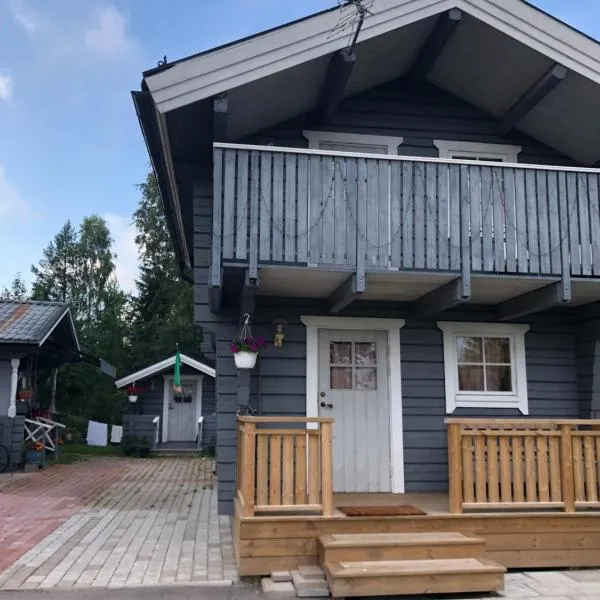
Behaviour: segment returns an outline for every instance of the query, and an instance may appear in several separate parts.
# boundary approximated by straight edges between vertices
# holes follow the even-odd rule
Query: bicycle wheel
[[[4,446],[0,445],[0,473],[4,472],[8,468],[10,460],[8,449]]]

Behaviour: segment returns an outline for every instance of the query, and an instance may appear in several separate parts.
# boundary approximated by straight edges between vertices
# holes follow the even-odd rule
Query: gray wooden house
[[[216,435],[215,387],[214,382],[216,373],[214,367],[205,361],[197,360],[181,353],[181,392],[175,392],[173,385],[173,378],[175,359],[174,355],[121,378],[115,381],[115,387],[127,391],[131,385],[140,389],[135,403],[130,403],[128,412],[123,418],[124,434],[147,438],[157,449],[184,449],[211,448],[215,446]]]
[[[487,510],[485,520],[436,520],[438,529],[481,533],[497,561],[507,567],[597,564],[600,553],[573,553],[568,538],[552,556],[529,540],[519,547],[495,534],[522,531],[520,522],[491,513],[514,507],[600,510],[597,469],[599,448],[589,434],[587,484],[568,479],[574,465],[582,465],[581,438],[564,437],[558,476],[556,446],[543,440],[591,426],[600,409],[600,44],[522,0],[376,0],[361,19],[361,3],[351,2],[260,34],[148,70],[133,99],[160,188],[174,246],[183,267],[194,269],[196,322],[207,331],[202,352],[215,361],[219,510],[236,518],[236,543],[241,574],[258,574],[317,561],[317,536],[358,530],[336,510],[344,498],[384,493],[391,504],[398,494],[429,512],[423,495],[450,494],[444,511]],[[229,347],[244,314],[250,314],[253,333],[269,339],[282,330],[283,344],[263,349],[253,370],[237,370]],[[600,549],[600,515],[572,526],[595,532],[590,547]],[[418,517],[403,516],[385,531],[410,531]],[[285,516],[293,511],[318,513],[301,527]],[[535,481],[525,495],[521,458]],[[271,433],[262,427],[288,420],[291,428]],[[556,519],[552,528],[534,529],[540,537],[568,525]],[[548,480],[564,483],[563,491],[550,494]],[[374,518],[369,522],[374,533],[385,527]],[[235,415],[249,405],[256,417]],[[329,568],[331,582],[344,577]],[[532,453],[523,459],[523,441]]]

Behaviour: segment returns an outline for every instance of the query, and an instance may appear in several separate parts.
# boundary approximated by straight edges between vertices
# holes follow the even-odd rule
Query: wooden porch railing
[[[326,516],[332,515],[332,419],[295,417],[255,417],[239,416],[237,431],[237,485],[236,494],[243,517],[250,517],[260,513],[289,512],[313,512]]]
[[[449,482],[450,512],[457,513],[473,509],[562,508],[568,513],[581,508],[600,508],[600,420],[558,420],[448,419]]]

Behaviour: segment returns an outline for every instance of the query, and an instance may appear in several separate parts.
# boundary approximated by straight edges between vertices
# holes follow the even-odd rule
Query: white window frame
[[[460,160],[461,156],[468,157],[476,156],[482,158],[494,160],[499,162],[518,163],[518,155],[522,150],[523,146],[472,142],[468,142],[441,140],[433,140],[433,144],[439,149],[439,158]]]
[[[387,146],[387,155],[398,155],[398,148],[404,141],[403,137],[386,136],[351,133],[347,133],[324,131],[319,131],[305,130],[302,135],[309,141],[309,150],[320,150],[320,143],[360,144],[382,146]],[[356,153],[361,155],[361,152]]]
[[[471,408],[518,409],[524,416],[529,414],[527,386],[526,360],[525,345],[525,334],[529,329],[529,325],[523,324],[445,322],[438,322],[438,327],[443,331],[444,364],[446,399],[446,414],[451,414],[458,408]],[[503,337],[510,339],[511,373],[513,381],[513,392],[461,392],[458,388],[458,374],[456,340],[460,336]]]

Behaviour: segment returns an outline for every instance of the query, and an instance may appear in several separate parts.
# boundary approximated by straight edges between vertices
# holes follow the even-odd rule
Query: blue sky
[[[131,291],[136,273],[136,254],[130,220],[138,199],[136,184],[144,179],[149,162],[128,92],[139,88],[142,70],[153,67],[165,53],[170,61],[335,5],[336,0],[167,0],[0,0],[0,285],[9,282],[18,270],[30,280],[30,265],[38,261],[42,250],[68,218],[77,226],[84,216],[95,213],[105,217],[110,225],[118,258],[118,274],[121,284]],[[595,0],[536,0],[535,4],[592,36],[600,37],[600,4]]]

